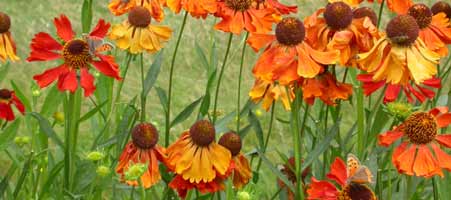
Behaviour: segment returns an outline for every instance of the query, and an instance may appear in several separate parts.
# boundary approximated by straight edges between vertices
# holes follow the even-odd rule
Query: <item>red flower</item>
[[[112,56],[101,54],[101,51],[105,50],[106,44],[101,43],[103,39],[107,34],[110,24],[101,19],[90,34],[82,38],[75,38],[75,34],[69,20],[64,14],[59,17],[54,19],[54,24],[57,30],[57,34],[63,41],[61,44],[47,33],[41,32],[35,35],[30,46],[32,50],[27,60],[28,62],[39,61],[49,61],[59,59],[65,61],[60,66],[50,69],[39,75],[36,75],[32,78],[37,81],[38,85],[42,88],[46,87],[58,78],[58,90],[63,91],[68,90],[73,93],[77,90],[79,82],[84,91],[84,95],[89,96],[95,91],[94,78],[89,72],[91,65],[105,75],[120,80],[119,69]]]
[[[5,119],[3,120],[11,121],[15,119],[15,116],[12,109],[12,105],[15,105],[18,110],[23,114],[24,114],[25,110],[24,106],[21,101],[17,98],[14,91],[11,91],[7,89],[0,89],[0,119]]]
[[[367,96],[371,95],[374,92],[386,85],[386,87],[384,99],[384,103],[391,102],[395,101],[398,97],[400,92],[403,91],[407,98],[409,102],[413,103],[414,99],[413,99],[412,95],[421,102],[423,102],[427,99],[433,99],[436,93],[429,88],[441,88],[441,79],[434,77],[425,81],[420,85],[418,85],[412,82],[412,80],[410,84],[403,85],[399,84],[389,84],[384,81],[373,81],[373,74],[361,74],[357,76],[357,79],[363,83],[363,87],[364,93]]]

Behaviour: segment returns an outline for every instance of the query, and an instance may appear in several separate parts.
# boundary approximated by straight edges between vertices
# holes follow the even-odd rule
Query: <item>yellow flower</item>
[[[20,58],[16,56],[16,47],[14,42],[11,36],[10,29],[11,25],[11,21],[9,16],[2,12],[0,12],[0,61],[5,62],[9,57],[9,60],[14,61],[20,60],[18,59]]]
[[[128,20],[127,20],[121,24],[114,25],[110,34],[109,35],[110,39],[116,41],[116,45],[120,48],[128,51],[133,54],[137,54],[146,51],[150,53],[156,52],[163,48],[164,42],[168,41],[172,33],[172,31],[168,26],[151,25],[151,15],[148,9],[138,6],[132,9],[129,13]]]

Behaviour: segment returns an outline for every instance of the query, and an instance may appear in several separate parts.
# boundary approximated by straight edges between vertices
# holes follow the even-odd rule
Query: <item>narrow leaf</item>
[[[281,173],[280,170],[275,167],[261,151],[258,151],[258,153],[262,160],[265,165],[281,180],[286,184],[291,191],[295,191],[294,188],[293,184],[288,180],[286,176]]]
[[[99,105],[98,105],[93,109],[80,118],[78,123],[80,123],[88,119],[94,115],[101,110],[104,105],[109,101],[107,100],[105,101]]]
[[[25,107],[26,111],[31,111],[32,109],[30,102],[19,87],[13,82],[15,81],[11,81],[11,84],[14,90],[16,96],[21,100]]]
[[[53,129],[49,121],[39,114],[40,113],[33,112],[29,114],[36,119],[37,119],[40,127],[40,131],[44,133],[59,146],[64,149],[64,145],[62,141],[57,135]]]
[[[142,94],[142,96],[147,96],[151,89],[155,83],[159,74],[163,58],[163,51],[160,51],[157,55],[153,63],[147,73],[144,83]]]
[[[186,120],[192,113],[197,106],[201,101],[204,98],[202,97],[193,102],[189,105],[175,117],[175,119],[171,122],[170,127],[172,127]]]
[[[15,199],[16,199],[21,189],[26,177],[28,174],[30,170],[31,163],[33,159],[33,152],[31,152],[27,161],[24,165],[22,171],[22,172],[19,178],[15,189],[13,194],[14,198]]]
[[[17,119],[9,126],[4,130],[2,134],[0,134],[0,152],[7,148],[15,137],[18,131],[17,131],[20,125],[21,120],[19,119]]]
[[[0,67],[0,84],[4,79],[5,81],[5,78],[10,68],[10,64],[9,62],[4,65],[5,66]]]
[[[262,127],[260,122],[255,114],[251,111],[250,110],[248,118],[249,122],[252,126],[256,134],[257,140],[258,138],[260,148],[263,148],[264,144],[264,139]]]
[[[61,93],[58,89],[56,85],[54,85],[50,90],[47,95],[44,101],[42,108],[40,112],[41,115],[47,117],[51,116],[56,110],[57,112],[58,107],[61,103],[64,97],[64,93]]]
[[[168,100],[167,95],[165,89],[164,91],[161,87],[157,87],[154,89],[156,89],[160,102],[160,103],[162,106],[165,113],[169,112],[168,111],[168,107],[167,109],[168,104]]]
[[[88,33],[90,29],[92,22],[92,15],[93,17],[92,8],[92,0],[84,0],[82,7],[81,17],[82,21],[82,27],[83,33]]]

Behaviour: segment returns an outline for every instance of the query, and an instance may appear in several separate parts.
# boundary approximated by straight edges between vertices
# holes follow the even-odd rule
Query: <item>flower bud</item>
[[[89,160],[94,161],[98,161],[103,159],[104,158],[104,154],[101,152],[97,151],[93,151],[89,153],[88,153],[86,157]]]
[[[99,177],[104,177],[108,176],[111,172],[110,168],[106,167],[108,166],[100,165],[102,166],[98,166],[96,170],[97,175],[101,176]]]
[[[64,113],[60,112],[55,112],[53,115],[54,120],[58,123],[64,123],[65,118]]]
[[[128,181],[135,181],[142,176],[145,172],[147,168],[147,164],[140,163],[136,163],[131,165],[130,166],[125,173],[125,179]]]
[[[392,115],[400,119],[404,119],[408,117],[413,111],[413,106],[407,103],[397,102],[392,102],[387,104],[387,111]]]
[[[240,200],[250,200],[251,198],[251,196],[248,192],[244,191],[239,191],[237,194],[237,199]]]

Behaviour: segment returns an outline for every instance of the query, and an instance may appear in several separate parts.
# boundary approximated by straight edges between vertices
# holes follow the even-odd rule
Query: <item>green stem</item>
[[[141,122],[145,122],[146,120],[146,96],[142,91],[141,93],[141,111],[140,120]],[[145,81],[144,74],[144,68],[143,53],[141,53],[140,56],[140,61],[141,79],[142,89],[144,90]]]
[[[67,191],[71,191],[73,184],[75,166],[75,159],[77,142],[78,128],[79,126],[78,121],[80,116],[81,104],[81,92],[82,94],[80,87],[74,93],[70,93],[68,100],[66,99],[64,107],[65,115],[65,154],[64,161],[65,159],[64,172],[65,176],[64,177],[64,186]]]
[[[304,121],[302,126],[300,130],[299,123],[299,113],[302,101],[301,93],[300,89],[297,89],[296,96],[295,100],[293,102],[291,116],[291,126],[293,137],[294,146],[295,168],[296,179],[298,183],[301,183],[301,168],[302,170],[301,163],[301,157],[302,159],[301,150],[301,139],[304,129],[303,127],[305,120]],[[303,194],[302,184],[296,184],[295,195],[295,199],[299,199],[302,200],[304,199]],[[308,113],[307,107],[305,112],[304,119],[307,117]]]
[[[141,199],[144,200],[146,199],[146,194],[145,190],[144,185],[141,180],[142,179],[138,178],[139,186],[140,187]]]
[[[381,23],[383,9],[384,9],[385,0],[382,0],[379,10],[378,17],[377,28],[379,28]]]
[[[217,117],[217,106],[219,91],[223,75],[224,71],[227,61],[230,50],[231,45],[233,36],[233,33],[230,33],[229,36],[228,43],[224,59],[221,67],[220,72],[218,79],[218,82],[216,88],[215,94],[215,98],[213,112],[213,121],[212,119],[213,125],[216,121]]]
[[[264,146],[262,150],[263,155],[266,152],[269,141],[272,131],[273,124],[275,113],[275,102],[273,102],[271,108],[271,113],[269,125],[268,132],[265,139]],[[257,165],[256,172],[259,172],[260,166],[261,168],[262,161],[261,156]]]
[[[241,58],[240,63],[240,64],[238,80],[238,84],[237,99],[237,126],[236,131],[238,135],[240,132],[240,116],[241,118],[240,111],[240,106],[241,90],[242,72],[243,70],[245,53],[246,49],[246,42],[243,43]],[[249,32],[246,32],[245,39],[246,41],[249,35]]]
[[[169,79],[168,93],[167,110],[165,117],[165,146],[166,148],[169,144],[169,140],[170,124],[170,119],[172,94],[173,74],[175,65],[176,57],[179,47],[184,30],[186,23],[188,15],[188,12],[185,11],[184,17],[177,40],[175,48],[172,57],[170,70]]]
[[[119,82],[119,85],[117,91],[116,96],[113,107],[115,107],[118,102],[120,101],[121,93],[123,86],[124,83],[126,78],[129,67],[130,64],[133,57],[133,55],[127,52],[126,59],[126,60],[123,73],[121,74],[122,78],[122,81]]]
[[[438,189],[437,184],[436,180],[437,181],[435,177],[433,177],[431,178],[433,189],[433,194],[434,200],[436,200],[440,199]]]

